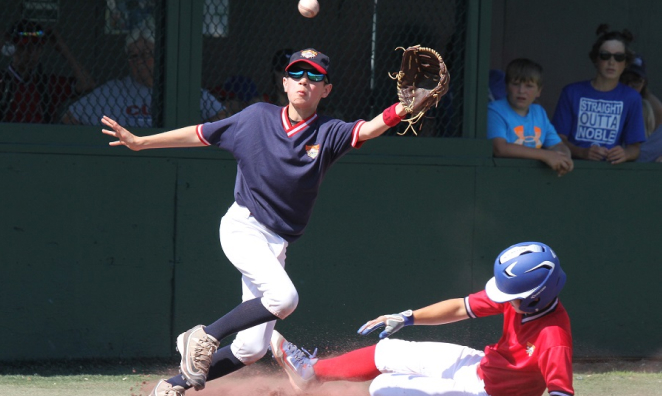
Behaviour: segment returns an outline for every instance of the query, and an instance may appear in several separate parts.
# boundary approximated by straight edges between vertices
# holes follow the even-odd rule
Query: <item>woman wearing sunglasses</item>
[[[608,162],[615,164],[636,160],[639,155],[641,142],[645,141],[645,135],[641,97],[635,90],[619,82],[620,76],[634,57],[634,53],[628,48],[634,37],[628,30],[619,31],[610,31],[608,25],[599,25],[597,32],[598,38],[590,51],[589,56],[596,69],[596,75],[591,80],[574,83],[565,87],[560,96],[552,122],[561,138],[569,148],[574,158]]]

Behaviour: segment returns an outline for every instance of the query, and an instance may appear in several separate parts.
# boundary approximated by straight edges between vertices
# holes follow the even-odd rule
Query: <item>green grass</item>
[[[662,395],[662,373],[642,373],[619,371],[595,374],[575,374],[574,381],[575,393],[578,395],[614,395],[641,396]]]
[[[0,377],[0,387],[3,395],[20,396],[81,396],[86,395],[113,396],[139,394],[140,385],[143,380],[144,375],[131,375],[127,376],[115,375],[86,375],[54,376],[44,377],[40,376],[6,375]]]
[[[129,396],[148,395],[140,389],[145,384],[158,379],[157,375],[165,375],[173,367],[177,365],[177,361],[149,360],[124,362],[120,361],[67,361],[45,362],[21,362],[0,364],[0,387],[2,395],[15,396],[107,396]]]
[[[0,387],[2,395],[13,396],[147,396],[151,387],[159,378],[174,375],[178,361],[143,361],[139,362],[53,362],[34,364],[0,364]],[[576,363],[574,378],[575,394],[583,396],[623,396],[662,396],[662,361],[625,361],[611,360],[603,362]],[[229,396],[264,395],[293,396],[283,373],[266,358],[264,361],[223,379],[209,383],[207,389],[201,392],[189,392],[192,396],[217,395]],[[348,384],[334,383],[323,386],[315,396],[367,396],[367,384]]]

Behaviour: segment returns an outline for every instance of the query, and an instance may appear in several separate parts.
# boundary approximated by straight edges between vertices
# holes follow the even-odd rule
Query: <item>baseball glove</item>
[[[449,88],[450,78],[447,68],[440,54],[433,49],[416,45],[406,49],[402,47],[395,48],[404,50],[400,71],[390,77],[397,81],[397,92],[399,100],[410,117],[403,120],[410,125],[399,135],[404,135],[410,128],[417,134],[413,126],[419,121],[432,106],[436,107],[442,96],[446,94]]]

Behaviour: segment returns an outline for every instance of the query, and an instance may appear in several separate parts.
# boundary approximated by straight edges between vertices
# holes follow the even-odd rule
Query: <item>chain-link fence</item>
[[[404,2],[393,0],[320,0],[320,13],[315,18],[307,19],[298,14],[297,1],[261,1],[206,0],[205,35],[203,49],[203,85],[230,102],[229,110],[235,111],[253,100],[267,100],[273,103],[287,104],[282,92],[281,75],[284,55],[300,49],[312,47],[331,57],[331,81],[334,87],[331,95],[320,104],[319,111],[348,121],[360,118],[370,119],[397,100],[395,84],[387,74],[399,70],[402,52],[394,49],[417,44],[433,48],[440,52],[449,66],[451,77],[451,90],[436,109],[431,110],[422,124],[422,134],[428,136],[457,136],[461,135],[464,47],[466,24],[466,2],[458,0],[420,0]]]
[[[148,0],[125,1],[119,0],[31,0],[13,1],[1,0],[0,11],[3,21],[2,72],[0,86],[0,120],[4,122],[33,123],[57,123],[99,125],[101,116],[106,114],[129,126],[147,127],[159,125],[153,122],[153,115],[158,116],[158,106],[152,106],[153,84],[156,73],[154,56],[164,44],[157,33],[156,15],[163,15],[163,6],[158,1]]]
[[[197,0],[203,17],[178,15],[178,2],[173,0],[0,0],[5,32],[0,67],[0,121],[5,122],[60,123],[98,125],[102,115],[106,113],[128,127],[163,127],[165,97],[176,94],[176,90],[169,90],[166,81],[172,81],[164,59],[178,50],[177,37],[167,37],[166,21],[176,21],[180,27],[201,25],[202,53],[200,121],[213,120],[239,111],[252,102],[263,101],[284,105],[282,91],[282,67],[291,51],[312,47],[330,56],[333,93],[320,104],[319,112],[347,120],[370,119],[397,100],[395,83],[387,74],[399,70],[401,54],[396,48],[419,44],[436,49],[444,58],[451,73],[451,89],[436,109],[430,111],[420,127],[420,136],[461,136],[466,15],[466,0],[419,0],[406,2],[391,0],[320,0],[321,11],[316,18],[306,19],[298,13],[296,0]]]

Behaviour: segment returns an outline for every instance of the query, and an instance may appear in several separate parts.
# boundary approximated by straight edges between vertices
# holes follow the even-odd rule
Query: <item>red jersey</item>
[[[547,388],[550,396],[565,396],[574,395],[572,383],[572,341],[570,323],[567,313],[558,298],[543,311],[533,314],[518,314],[509,303],[496,303],[489,299],[485,290],[465,297],[465,307],[470,317],[474,318],[500,314],[504,314],[503,335],[496,344],[487,346],[484,351],[485,355],[480,363],[479,374],[484,381],[486,392],[492,396],[541,396]]]
[[[42,74],[36,71],[32,77],[24,79],[10,65],[6,72],[0,74],[0,122],[35,123],[59,123],[59,113],[62,109],[61,107],[66,101],[74,96],[74,79],[51,75]]]

